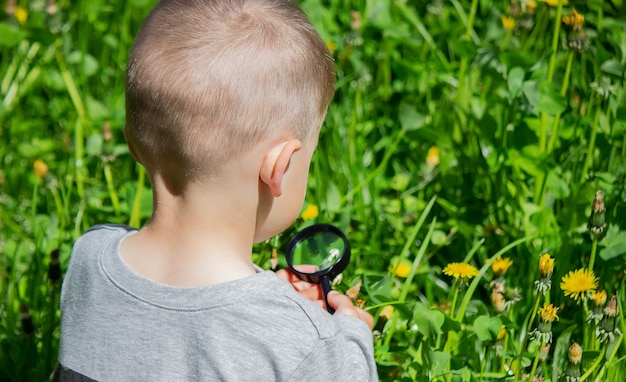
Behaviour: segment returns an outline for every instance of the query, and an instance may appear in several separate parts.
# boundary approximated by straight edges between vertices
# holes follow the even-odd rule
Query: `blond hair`
[[[167,175],[195,180],[214,175],[225,162],[265,139],[292,138],[306,139],[320,127],[333,94],[335,78],[332,59],[324,43],[299,7],[291,1],[281,0],[161,0],[147,18],[139,32],[128,63],[126,85],[127,137],[145,166],[159,166]]]

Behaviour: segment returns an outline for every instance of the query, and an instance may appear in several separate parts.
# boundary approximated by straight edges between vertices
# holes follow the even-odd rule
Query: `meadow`
[[[309,189],[301,217],[284,233],[254,248],[254,260],[269,270],[275,254],[282,265],[284,247],[293,233],[315,222],[330,222],[344,229],[352,246],[352,261],[335,286],[374,315],[375,354],[381,381],[626,381],[626,354],[624,312],[626,289],[626,2],[622,0],[443,0],[421,1],[363,0],[301,0],[301,4],[336,59],[337,87],[311,167]],[[150,217],[151,193],[144,169],[133,161],[124,142],[124,70],[134,34],[156,0],[103,1],[2,0],[0,18],[0,381],[46,381],[56,364],[59,333],[59,292],[74,240],[91,225],[108,222],[141,226]]]

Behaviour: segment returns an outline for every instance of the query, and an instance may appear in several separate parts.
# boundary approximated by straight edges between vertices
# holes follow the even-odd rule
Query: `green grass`
[[[452,381],[526,380],[531,371],[556,382],[568,370],[568,349],[574,341],[582,346],[581,381],[626,381],[626,343],[616,330],[613,341],[603,342],[593,334],[603,325],[586,323],[587,314],[595,309],[593,300],[566,298],[559,284],[570,271],[589,268],[598,278],[598,290],[617,295],[618,313],[614,328],[624,333],[626,238],[626,32],[624,0],[570,1],[568,5],[537,2],[533,12],[528,2],[461,0],[418,2],[382,0],[342,1],[305,0],[301,3],[336,57],[337,88],[312,165],[307,203],[319,206],[320,215],[313,220],[299,219],[287,232],[254,248],[256,261],[267,268],[273,248],[280,253],[293,233],[313,221],[334,223],[346,231],[353,248],[353,259],[336,288],[345,291],[362,281],[358,298],[375,317],[375,350],[381,380]],[[49,273],[56,252],[62,271],[66,268],[73,241],[90,225],[107,222],[141,225],[150,216],[150,187],[140,166],[134,163],[123,140],[124,110],[123,82],[126,59],[135,33],[154,0],[57,2],[57,13],[49,14],[44,0],[18,2],[18,12],[0,15],[0,230],[0,380],[45,380],[55,366],[59,332],[58,296],[61,281]],[[551,324],[552,344],[543,355],[543,344],[528,337],[541,320],[536,311],[546,303],[555,305],[559,319]],[[556,263],[547,295],[535,292],[540,256],[548,252]],[[441,272],[451,262],[465,262],[475,267],[479,274],[464,284]],[[595,216],[593,225],[605,225],[597,240],[587,230],[596,190],[602,190],[606,210],[603,217]],[[501,311],[491,302],[495,280],[504,288],[508,308]],[[496,278],[490,265],[500,255],[514,262],[505,275]],[[561,21],[575,10],[585,18],[580,31]],[[512,29],[503,28],[503,15],[516,21]],[[33,169],[43,161],[48,168],[44,176]]]

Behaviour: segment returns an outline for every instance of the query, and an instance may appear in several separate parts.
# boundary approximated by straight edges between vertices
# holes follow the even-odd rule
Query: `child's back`
[[[302,206],[310,162],[334,86],[333,62],[323,42],[297,6],[286,0],[163,0],[157,5],[138,34],[127,68],[127,122],[125,133],[133,157],[143,164],[151,180],[154,201],[152,219],[140,230],[124,226],[108,225],[94,227],[77,240],[63,286],[61,305],[62,316],[59,378],[63,380],[322,380],[377,380],[370,332],[372,316],[353,306],[348,298],[333,291],[327,302],[336,310],[333,316],[322,310],[318,287],[298,291],[271,272],[260,271],[252,262],[252,245],[279,233],[294,221]]]

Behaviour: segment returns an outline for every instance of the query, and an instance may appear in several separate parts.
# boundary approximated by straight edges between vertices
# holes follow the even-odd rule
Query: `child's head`
[[[263,140],[289,138],[304,140],[316,134],[322,122],[334,91],[333,61],[325,45],[298,6],[287,0],[161,0],[146,20],[138,35],[128,64],[126,89],[127,115],[126,135],[137,156],[149,170],[157,168],[164,179],[188,182],[206,179],[217,174],[225,163]]]

